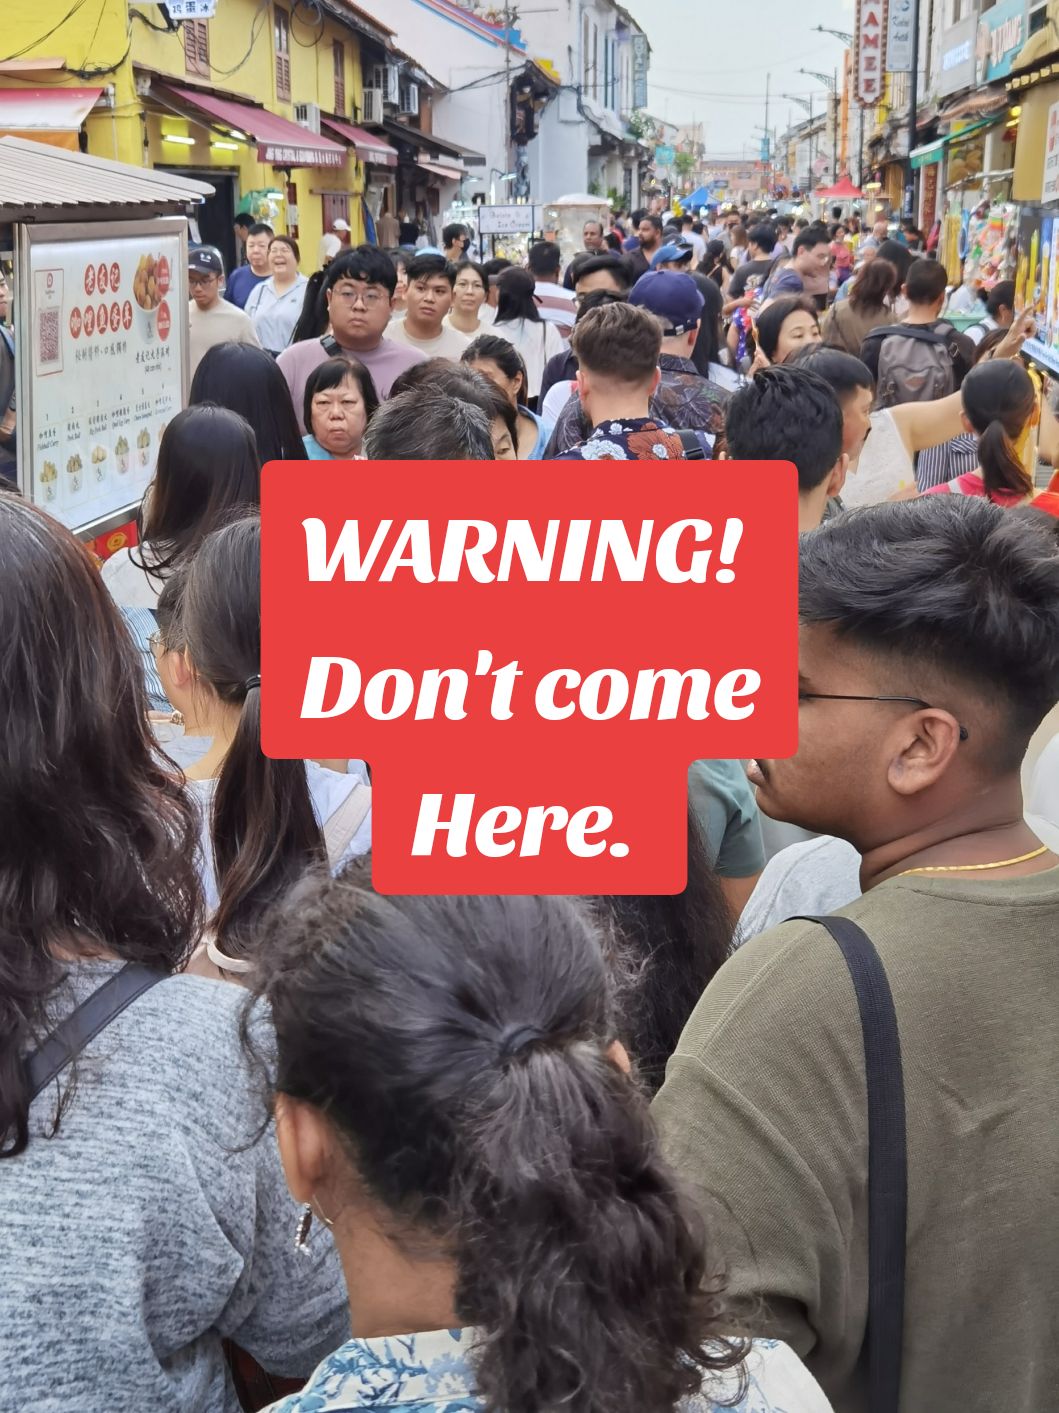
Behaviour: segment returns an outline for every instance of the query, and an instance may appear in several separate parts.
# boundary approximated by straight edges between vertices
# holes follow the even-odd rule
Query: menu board
[[[32,499],[73,530],[85,529],[138,502],[153,475],[162,431],[183,404],[187,352],[186,223],[180,218],[80,228],[93,234],[71,239],[53,229],[30,230],[19,323],[30,353],[21,360],[28,385],[20,399],[20,437],[27,491]]]

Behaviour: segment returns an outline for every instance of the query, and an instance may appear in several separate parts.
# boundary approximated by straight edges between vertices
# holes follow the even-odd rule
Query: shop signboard
[[[639,110],[647,106],[647,80],[649,57],[649,44],[646,35],[638,33],[632,36],[633,85],[633,108]]]
[[[863,105],[870,106],[879,102],[882,96],[885,65],[884,55],[886,8],[886,0],[855,0],[854,72],[856,100]]]
[[[1005,77],[1010,73],[1014,59],[1028,36],[1028,0],[1003,0],[982,14],[978,26],[976,50],[976,79],[978,83],[995,81]]]
[[[1055,103],[1049,108],[1045,133],[1045,150],[1041,202],[1047,203],[1059,200],[1059,103]]]
[[[939,67],[937,90],[939,96],[946,96],[974,86],[975,80],[975,50],[977,34],[977,19],[972,16],[949,27],[945,33]]]
[[[20,446],[23,492],[74,531],[89,530],[139,502],[154,473],[160,438],[169,420],[182,408],[187,378],[187,234],[183,218],[160,219],[77,228],[53,226],[27,227],[21,254],[19,324],[24,382],[19,398]]]
[[[676,151],[674,146],[667,144],[662,144],[655,147],[654,154],[654,161],[657,166],[666,167],[671,167],[675,160]]]
[[[916,8],[915,0],[889,0],[886,59],[886,71],[893,73],[909,73],[912,67],[913,29]]]
[[[525,204],[510,204],[508,205],[482,205],[477,208],[480,235],[509,235],[542,230],[541,207]]]

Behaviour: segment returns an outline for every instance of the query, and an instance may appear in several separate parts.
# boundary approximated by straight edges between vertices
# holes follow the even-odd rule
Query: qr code
[[[38,310],[37,338],[39,354],[39,362],[41,366],[53,365],[60,362],[60,311],[56,308]]]

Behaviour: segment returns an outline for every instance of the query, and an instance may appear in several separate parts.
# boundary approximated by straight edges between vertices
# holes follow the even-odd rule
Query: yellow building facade
[[[56,21],[55,6],[36,0],[4,0],[0,42],[0,130],[77,148],[79,141],[92,155],[196,176],[213,183],[217,194],[198,214],[202,241],[220,246],[228,264],[236,250],[231,222],[238,211],[251,210],[281,232],[297,235],[305,273],[316,269],[319,239],[337,217],[348,220],[354,244],[364,238],[362,207],[366,160],[389,162],[385,144],[354,127],[350,115],[363,109],[362,33],[385,45],[390,31],[343,0],[310,7],[271,0],[218,0],[213,18],[167,22],[167,12],[149,0],[87,0]]]

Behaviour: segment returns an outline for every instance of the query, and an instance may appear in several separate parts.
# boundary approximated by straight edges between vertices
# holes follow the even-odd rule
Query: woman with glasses
[[[485,331],[494,322],[495,312],[487,303],[488,279],[481,265],[470,261],[461,261],[457,266],[453,291],[452,306],[445,322],[455,329],[471,338]]]

